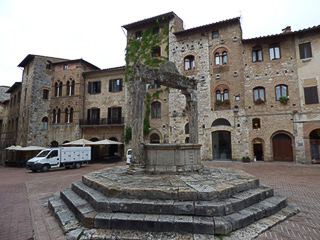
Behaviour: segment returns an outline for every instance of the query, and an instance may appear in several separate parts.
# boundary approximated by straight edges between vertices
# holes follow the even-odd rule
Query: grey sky
[[[145,0],[125,1],[89,0],[85,1],[81,0],[0,0],[0,85],[10,86],[15,82],[21,81],[22,71],[16,66],[29,54],[33,54],[71,59],[77,59],[81,58],[101,68],[110,68],[124,65],[126,38],[121,26],[130,23],[172,11],[176,13],[183,21],[186,29],[212,23],[231,18],[241,16],[243,38],[249,38],[280,33],[284,27],[291,26],[293,31],[314,26],[320,24],[320,0],[299,1],[295,0],[270,0],[266,1],[254,0],[205,0],[199,1],[191,0],[179,1],[167,0],[155,1]]]

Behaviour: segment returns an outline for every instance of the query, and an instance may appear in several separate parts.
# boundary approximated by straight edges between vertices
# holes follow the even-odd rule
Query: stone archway
[[[275,161],[279,161],[292,162],[293,160],[293,155],[292,138],[286,133],[281,132],[276,134],[272,137],[273,153],[273,160]]]
[[[179,74],[175,65],[172,62],[166,61],[160,65],[160,68],[154,68],[141,64],[137,64],[134,69],[133,95],[132,124],[132,148],[131,169],[135,166],[139,166],[143,167],[146,166],[145,151],[145,147],[143,131],[144,105],[144,99],[147,91],[146,84],[157,84],[181,90],[181,93],[186,96],[187,112],[189,123],[189,140],[191,144],[198,144],[198,117],[197,94],[197,81]],[[199,169],[198,160],[193,167],[193,169]],[[200,152],[200,146],[197,146],[197,147]]]

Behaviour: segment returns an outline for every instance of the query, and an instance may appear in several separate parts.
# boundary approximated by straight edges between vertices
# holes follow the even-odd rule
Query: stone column
[[[186,100],[188,109],[187,112],[189,120],[189,142],[194,144],[198,143],[198,111],[197,98],[197,94],[196,90],[192,89],[186,89],[188,90],[184,90],[180,91],[186,96]]]
[[[145,164],[144,144],[143,125],[144,113],[145,109],[144,104],[144,100],[146,93],[146,85],[144,81],[140,78],[135,78],[133,85],[133,94],[132,125],[133,125],[132,130],[132,155],[130,167],[133,168],[136,166],[144,166]]]

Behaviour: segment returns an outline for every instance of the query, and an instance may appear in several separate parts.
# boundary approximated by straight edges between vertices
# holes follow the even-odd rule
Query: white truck
[[[47,171],[51,168],[65,167],[66,168],[74,167],[75,168],[80,168],[83,163],[88,163],[91,159],[91,147],[61,147],[59,148],[44,149],[40,152],[33,158],[27,161],[26,168],[33,172],[37,172],[39,170],[43,172]]]

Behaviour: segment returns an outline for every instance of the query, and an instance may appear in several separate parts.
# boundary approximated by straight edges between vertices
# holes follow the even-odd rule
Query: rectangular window
[[[108,124],[121,124],[122,122],[122,108],[120,107],[110,107],[112,108],[108,108]]]
[[[216,39],[219,38],[219,32],[217,31],[213,31],[212,34],[212,39]]]
[[[49,90],[45,89],[43,91],[43,99],[48,99],[49,95]]]
[[[87,120],[88,124],[97,125],[100,123],[100,109],[98,108],[92,108],[87,110]]]
[[[63,70],[67,70],[68,68],[68,64],[64,64],[63,66]]]
[[[262,48],[260,47],[254,47],[252,51],[252,60],[253,62],[262,61]]]
[[[318,95],[318,91],[317,86],[314,86],[310,87],[305,87],[304,90],[305,100],[305,104],[314,104],[319,103]]]
[[[311,58],[312,56],[311,44],[309,41],[308,43],[300,44],[299,43],[299,47],[300,59],[302,59]]]
[[[270,46],[269,49],[270,60],[276,59],[280,59],[280,47],[277,45],[273,45],[275,46]]]
[[[118,92],[122,91],[122,79],[111,79],[113,80],[109,80],[109,92]]]
[[[88,93],[93,94],[97,94],[101,92],[101,81],[96,81],[94,82],[88,82]]]

